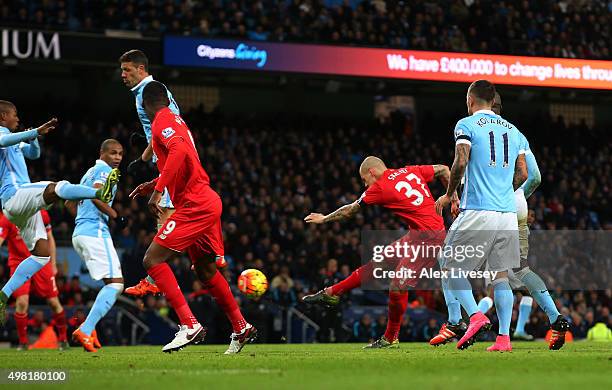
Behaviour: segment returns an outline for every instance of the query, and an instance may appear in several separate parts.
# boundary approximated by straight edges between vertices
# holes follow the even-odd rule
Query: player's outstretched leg
[[[493,280],[492,285],[494,289],[494,301],[499,323],[498,335],[495,344],[487,348],[487,351],[498,351],[502,352],[507,351],[512,351],[509,334],[514,298],[507,276],[503,276]]]
[[[179,329],[173,340],[162,348],[162,352],[170,352],[177,351],[190,344],[201,342],[206,334],[206,331],[194,316],[189,307],[174,275],[166,260],[177,253],[154,242],[153,241],[149,247],[144,257],[143,264],[148,273],[155,281],[161,292],[165,294],[166,298],[178,316],[180,324]]]
[[[447,278],[442,278],[442,289],[447,307],[448,313],[448,321],[444,324],[442,326],[439,333],[430,340],[430,345],[435,346],[443,345],[456,338],[459,339],[464,335],[467,329],[467,324],[463,320],[461,314],[461,307],[459,301],[449,287]]]
[[[50,256],[36,256],[32,255],[20,263],[13,274],[4,286],[0,292],[0,326],[4,325],[6,321],[6,314],[7,302],[11,295],[37,272],[45,266],[50,260]],[[36,243],[37,247],[44,241],[46,246],[46,240],[40,240]]]
[[[533,301],[533,298],[528,296],[522,296],[519,306],[519,313],[516,328],[513,334],[513,339],[531,341],[535,338],[531,335],[525,332],[525,326],[529,320],[529,317],[531,313]]]
[[[478,311],[478,307],[474,298],[470,282],[464,278],[454,278],[449,281],[449,288],[452,293],[460,303],[470,317],[468,328],[457,344],[457,349],[465,349],[474,343],[479,334],[490,329],[491,325],[490,321],[482,312]]]
[[[389,291],[388,312],[388,317],[387,326],[384,335],[377,340],[365,346],[364,349],[398,348],[399,348],[399,342],[398,337],[402,319],[408,305],[408,291]]]
[[[345,279],[312,295],[307,295],[302,298],[303,302],[313,304],[318,304],[328,308],[338,305],[340,300],[340,296],[352,290],[361,286],[362,280],[367,280],[372,277],[373,262],[369,262],[354,271]]]
[[[257,329],[245,320],[237,304],[227,281],[217,269],[216,264],[216,256],[212,254],[204,257],[200,256],[194,261],[194,271],[204,286],[214,298],[216,302],[226,315],[232,326],[233,332],[231,337],[230,345],[224,354],[236,354],[240,352],[246,344],[255,340],[257,336]]]
[[[67,181],[62,181],[55,183],[50,183],[45,190],[43,196],[46,203],[51,204],[59,199],[70,200],[98,199],[106,203],[110,202],[112,200],[113,190],[119,180],[120,174],[118,169],[114,167],[108,175],[108,177],[103,186],[99,188],[95,188],[78,184],[72,184]]]

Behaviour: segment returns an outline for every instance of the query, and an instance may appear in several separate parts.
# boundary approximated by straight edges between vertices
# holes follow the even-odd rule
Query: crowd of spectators
[[[325,329],[337,329],[334,339],[366,341],[384,332],[384,318],[362,318],[354,324],[342,322],[342,309],[322,319],[320,311],[305,307],[300,302],[302,296],[344,278],[361,263],[360,234],[362,229],[403,229],[402,221],[381,209],[367,208],[351,222],[309,226],[302,221],[310,211],[328,212],[357,198],[364,189],[358,175],[358,165],[367,154],[381,156],[388,165],[452,163],[453,146],[450,132],[438,133],[422,127],[407,135],[402,123],[362,122],[324,118],[287,118],[228,117],[217,113],[207,114],[200,108],[184,116],[193,133],[202,162],[223,202],[223,227],[228,267],[224,272],[234,289],[238,273],[247,268],[259,268],[270,280],[270,290],[261,300],[251,301],[236,293],[245,311],[260,324],[266,341],[283,340],[283,309],[294,306],[316,320],[327,324]],[[605,129],[565,125],[562,119],[543,115],[520,120],[539,162],[543,178],[542,185],[529,200],[530,208],[536,211],[533,229],[611,229],[610,199],[612,155]],[[126,149],[124,164],[135,158],[144,147],[130,142],[130,134],[140,128],[136,122],[115,123],[85,119],[63,121],[60,132],[42,139],[43,157],[29,165],[32,181],[44,179],[77,181],[96,160],[101,140],[110,137],[118,138]],[[152,167],[134,175],[123,174],[114,206],[119,214],[129,218],[129,226],[120,231],[113,228],[115,245],[124,250],[122,264],[127,285],[134,283],[145,275],[142,265],[143,254],[152,239],[155,226],[143,200],[130,201],[127,195],[138,183],[152,177],[155,171]],[[571,320],[577,337],[583,336],[592,322],[601,319],[610,325],[611,294],[610,290],[579,292],[556,291],[557,304]],[[177,255],[170,263],[184,292],[214,332],[227,337],[225,321],[190,270],[189,259]],[[74,221],[59,203],[50,210],[56,239],[60,244],[69,245]],[[441,324],[437,316],[417,325],[407,316],[400,332],[404,340],[422,340],[434,333]],[[66,275],[58,279],[63,302],[69,307],[87,303],[89,295],[81,291],[78,280]],[[425,308],[445,314],[442,294],[435,290],[411,294],[411,308]],[[150,297],[139,302],[142,311],[168,318],[173,315],[163,298]],[[547,329],[547,321],[541,311],[535,311],[528,330],[540,338]],[[435,118],[436,128],[451,128],[456,118]],[[441,194],[441,186],[435,182],[431,186],[434,197]],[[434,123],[427,112],[419,123]],[[363,303],[366,298],[349,296],[347,300]],[[579,144],[573,141],[578,133],[581,140]],[[329,335],[323,335],[320,340],[330,340]]]
[[[572,58],[610,59],[612,46],[612,1],[600,0],[547,0],[537,1],[515,0],[497,1],[473,0],[409,1],[301,0],[274,1],[268,0],[206,0],[202,1],[184,0],[109,0],[105,1],[47,0],[30,1],[22,0],[0,0],[0,20],[3,24],[32,28],[101,32],[108,29],[137,31],[147,35],[173,34],[283,42],[298,42],[391,47],[430,50],[515,54]]]

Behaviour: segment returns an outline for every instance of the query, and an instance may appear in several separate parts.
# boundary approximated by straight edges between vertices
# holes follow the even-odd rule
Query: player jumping
[[[27,333],[29,300],[30,292],[46,300],[53,313],[53,322],[58,333],[59,351],[68,348],[67,337],[67,324],[64,310],[58,298],[59,293],[55,282],[56,266],[56,248],[49,215],[45,209],[41,211],[49,243],[50,253],[50,261],[29,280],[13,292],[15,299],[15,309],[14,318],[16,325],[19,342],[17,350],[28,350],[28,337]],[[8,264],[11,276],[20,263],[31,255],[19,233],[19,229],[2,214],[0,214],[0,245],[6,241],[9,255]]]
[[[359,170],[360,175],[367,189],[360,198],[351,204],[346,205],[327,215],[312,213],[305,218],[305,222],[319,224],[343,220],[354,217],[364,205],[379,205],[390,210],[405,221],[412,231],[405,239],[417,242],[427,239],[431,245],[442,244],[445,228],[442,218],[436,213],[432,196],[427,184],[435,178],[439,179],[444,186],[448,185],[449,169],[444,165],[407,166],[397,169],[389,169],[379,157],[369,156],[362,163]],[[398,335],[402,319],[408,303],[408,292],[405,287],[415,287],[417,279],[405,281],[405,286],[401,287],[394,283],[389,293],[387,327],[384,335],[365,348],[386,348],[399,346]],[[315,294],[303,297],[304,302],[322,304],[329,307],[339,304],[339,296],[355,288],[360,287],[363,281],[372,279],[373,263],[369,262],[351,273],[346,279]],[[411,264],[400,264],[408,268],[421,268],[428,265],[426,259],[420,259]]]
[[[495,85],[485,80],[477,80],[469,86],[466,100],[469,116],[459,121],[455,128],[455,157],[446,194],[436,200],[436,208],[439,214],[449,204],[465,172],[465,187],[460,204],[461,213],[451,226],[444,245],[453,251],[445,251],[445,257],[441,257],[443,269],[451,271],[453,276],[445,279],[449,289],[470,317],[468,328],[457,344],[457,349],[465,349],[473,343],[480,332],[490,328],[490,321],[478,308],[472,292],[471,283],[461,273],[479,269],[485,262],[489,271],[497,272],[492,279],[495,303],[499,321],[499,332],[495,343],[487,351],[511,351],[509,332],[513,303],[513,295],[508,279],[508,271],[520,265],[518,229],[514,192],[527,179],[524,138],[517,128],[491,111],[495,95]],[[468,257],[458,255],[470,248],[481,248]]]
[[[225,354],[239,353],[246,343],[255,339],[257,332],[253,326],[245,321],[224,277],[217,269],[216,258],[224,255],[221,221],[222,203],[220,197],[210,186],[210,178],[202,166],[190,131],[181,117],[170,110],[166,86],[158,82],[150,81],[142,92],[143,105],[152,124],[152,146],[156,156],[160,176],[153,181],[141,184],[130,194],[131,198],[152,193],[148,203],[149,210],[158,217],[162,211],[159,204],[164,189],[168,189],[172,201],[176,209],[160,229],[145,254],[143,262],[145,268],[178,315],[181,327],[173,340],[161,350],[165,352],[176,351],[192,343],[201,342],[206,332],[193,315],[170,267],[166,262],[171,257],[186,251],[193,263],[195,272],[231,322],[233,330],[230,345]]]
[[[112,240],[108,225],[109,219],[113,219],[121,227],[125,227],[128,222],[111,207],[116,191],[115,186],[112,190],[112,198],[108,203],[100,200],[85,200],[78,203],[70,201],[65,203],[67,207],[76,217],[76,225],[73,233],[72,242],[75,249],[87,267],[90,275],[95,280],[102,280],[105,286],[99,291],[92,307],[84,322],[72,334],[73,340],[81,344],[86,351],[95,352],[101,347],[95,328],[100,319],[105,316],[123,290],[124,284],[120,262]],[[112,139],[107,139],[101,144],[99,157],[94,166],[89,169],[81,179],[81,184],[100,189],[105,183],[111,171],[119,166],[123,157],[123,148],[119,141]]]
[[[137,170],[139,165],[142,165],[151,160],[155,163],[156,159],[152,146],[151,120],[148,117],[143,106],[142,92],[147,84],[153,80],[153,76],[149,72],[149,64],[147,56],[141,50],[129,50],[119,58],[122,79],[125,85],[130,88],[135,97],[136,109],[148,145],[139,158],[131,162],[128,166],[128,173],[132,174]],[[160,290],[155,284],[153,279],[148,276],[136,285],[125,289],[126,294],[134,296],[143,296],[149,294],[159,294]],[[161,227],[169,216],[174,212],[174,207],[167,190],[164,191],[159,204],[161,212],[157,217],[157,230]],[[180,115],[180,110],[170,91],[166,87],[169,103],[169,109],[175,114]],[[224,267],[226,264],[224,257],[216,259],[218,267]]]
[[[50,248],[40,210],[47,208],[59,199],[70,200],[97,199],[109,201],[112,195],[111,189],[119,180],[119,171],[115,169],[111,171],[106,185],[101,188],[94,188],[62,181],[56,183],[47,181],[31,183],[25,159],[37,159],[40,155],[40,146],[37,139],[39,135],[45,135],[56,127],[58,119],[54,118],[37,128],[21,132],[16,132],[19,122],[16,106],[8,101],[0,100],[0,169],[0,178],[1,182],[0,193],[4,215],[19,228],[22,237],[31,255],[20,263],[9,280],[0,292],[0,326],[6,322],[6,310],[8,298],[21,286],[50,261]]]

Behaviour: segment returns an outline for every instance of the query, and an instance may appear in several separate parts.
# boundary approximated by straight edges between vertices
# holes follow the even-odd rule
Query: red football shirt
[[[411,230],[444,230],[445,228],[442,217],[435,212],[435,201],[426,183],[434,180],[434,169],[432,165],[408,166],[397,169],[387,169],[380,178],[365,191],[359,201],[369,205],[379,205],[388,209],[406,221]]]
[[[0,213],[0,237],[7,243],[9,255],[8,262],[9,266],[16,266],[25,259],[31,255],[25,243],[20,235],[19,230],[13,223],[9,221],[7,217]],[[42,210],[41,212],[47,232],[51,231],[51,223],[49,215],[46,210]]]
[[[203,194],[207,193],[206,188],[211,183],[208,175],[202,166],[190,131],[181,117],[175,114],[168,108],[164,108],[157,113],[152,124],[152,146],[157,158],[157,164],[160,174],[157,180],[155,189],[160,192],[167,187],[172,202],[177,209],[188,205],[202,203]]]

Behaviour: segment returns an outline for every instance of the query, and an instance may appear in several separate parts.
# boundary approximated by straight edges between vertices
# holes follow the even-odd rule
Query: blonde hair
[[[363,161],[360,166],[359,170],[360,174],[364,174],[368,172],[371,168],[379,168],[383,171],[387,169],[385,164],[380,158],[373,156],[367,156]]]

